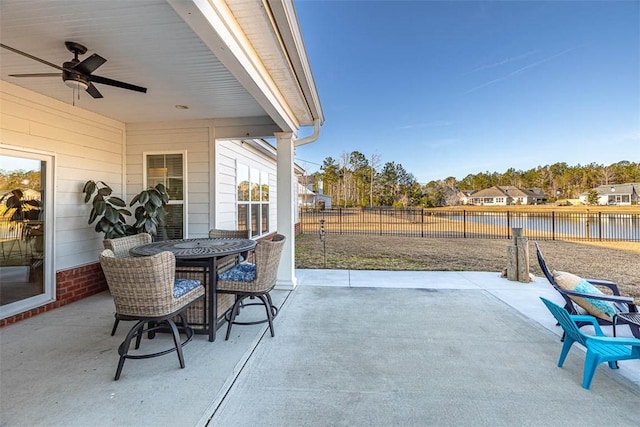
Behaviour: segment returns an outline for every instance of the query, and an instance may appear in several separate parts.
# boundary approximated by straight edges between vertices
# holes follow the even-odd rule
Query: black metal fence
[[[302,209],[299,216],[302,233],[319,233],[321,222],[325,233],[331,234],[389,235],[396,236],[442,238],[483,238],[496,239],[512,237],[512,228],[523,228],[523,236],[538,240],[615,241],[640,241],[640,210],[615,212],[541,211],[508,210],[504,211],[452,210],[435,210],[415,208],[377,208],[341,208],[328,210]]]

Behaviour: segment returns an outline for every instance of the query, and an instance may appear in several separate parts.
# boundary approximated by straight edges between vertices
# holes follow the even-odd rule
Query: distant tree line
[[[22,170],[14,171],[7,171],[0,168],[0,194],[9,191],[16,189],[25,189],[40,190],[41,184],[41,171],[26,171]]]
[[[502,173],[496,172],[483,172],[468,175],[461,180],[452,176],[424,184],[420,184],[412,173],[408,172],[400,163],[388,162],[381,165],[379,156],[373,155],[368,158],[362,152],[354,151],[350,153],[343,153],[338,160],[331,157],[325,158],[320,170],[308,178],[317,192],[319,182],[322,182],[324,194],[331,196],[333,206],[346,207],[362,206],[429,207],[448,206],[458,204],[457,191],[476,191],[496,185],[501,186],[515,186],[521,188],[541,188],[548,200],[552,202],[558,199],[576,199],[581,194],[601,185],[619,184],[630,182],[640,182],[640,163],[626,161],[622,161],[608,165],[594,163],[571,166],[564,162],[541,166],[524,171],[511,168]]]

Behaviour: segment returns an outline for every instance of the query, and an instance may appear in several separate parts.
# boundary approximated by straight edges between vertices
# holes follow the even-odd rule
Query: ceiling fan
[[[108,60],[95,53],[80,62],[78,56],[86,53],[88,48],[78,43],[66,40],[65,45],[68,50],[74,54],[74,58],[69,61],[64,62],[62,67],[14,48],[0,43],[0,47],[8,50],[62,71],[59,73],[14,74],[8,76],[15,77],[61,77],[65,84],[72,88],[85,90],[94,98],[103,98],[103,96],[94,85],[93,83],[103,84],[139,92],[146,93],[147,88],[91,74]]]

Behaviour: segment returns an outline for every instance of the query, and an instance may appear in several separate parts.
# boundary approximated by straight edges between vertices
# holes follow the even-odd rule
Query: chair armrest
[[[616,303],[622,303],[628,305],[634,305],[634,301],[633,298],[629,297],[601,294],[597,294],[583,293],[574,291],[562,290],[561,292],[567,295],[593,299],[608,301]]]
[[[629,346],[640,347],[640,339],[627,337],[614,337],[602,336],[604,337],[596,336],[587,336],[587,341],[592,340],[609,344],[618,345],[624,345]]]
[[[595,336],[606,336],[602,330],[597,320],[594,316],[590,315],[570,315],[570,317],[578,326],[578,322],[583,323],[588,323],[594,328]],[[581,325],[577,327],[585,326]]]
[[[595,326],[597,324],[597,320],[594,316],[590,315],[570,315],[571,319],[575,322],[591,323]]]
[[[585,278],[585,280],[593,285],[603,286],[608,288],[612,291],[614,295],[619,296],[620,294],[619,290],[616,283],[611,281],[606,280],[589,278]]]

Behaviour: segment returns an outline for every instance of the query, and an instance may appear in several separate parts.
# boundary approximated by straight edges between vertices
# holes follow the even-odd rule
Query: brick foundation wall
[[[106,281],[99,263],[89,265],[68,270],[60,271],[56,273],[56,301],[50,303],[16,315],[5,318],[0,320],[0,327],[6,326],[33,316],[65,305],[79,300],[103,291],[107,289]]]
[[[56,301],[0,320],[0,328],[28,318],[82,299],[108,289],[102,270],[99,263],[98,263],[63,271],[56,272]],[[299,234],[300,230],[300,223],[295,223],[295,235]],[[260,239],[271,239],[275,233],[273,233]]]

